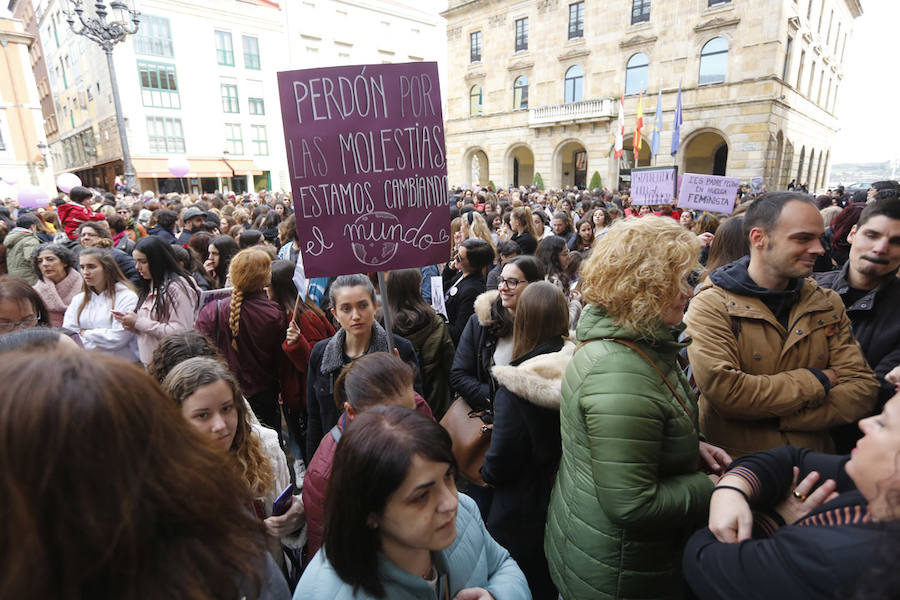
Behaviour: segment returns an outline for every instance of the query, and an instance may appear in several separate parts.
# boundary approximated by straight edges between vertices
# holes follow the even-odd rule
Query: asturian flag
[[[614,158],[618,160],[623,155],[624,141],[625,120],[624,113],[624,94],[620,99],[620,103],[618,111],[618,122],[616,130],[614,152]]]
[[[642,91],[639,95],[637,110],[635,129],[633,139],[633,148],[635,159],[635,164],[637,164],[637,159],[642,146],[642,139],[641,134],[643,126],[642,94],[642,93]]]
[[[651,156],[654,157],[658,154],[659,150],[661,129],[663,124],[662,121],[661,94],[661,86],[660,86],[656,108],[656,113],[651,138]]]

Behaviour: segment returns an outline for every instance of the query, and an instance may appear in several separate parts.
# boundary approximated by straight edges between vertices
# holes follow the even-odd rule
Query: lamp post
[[[128,190],[136,187],[136,179],[126,135],[124,117],[122,110],[112,52],[116,44],[124,40],[127,35],[136,33],[139,27],[140,13],[121,0],[110,0],[108,9],[104,0],[97,0],[94,4],[94,12],[96,16],[85,16],[84,0],[68,0],[73,9],[64,13],[73,33],[83,36],[98,44],[106,55],[123,158],[124,174]]]

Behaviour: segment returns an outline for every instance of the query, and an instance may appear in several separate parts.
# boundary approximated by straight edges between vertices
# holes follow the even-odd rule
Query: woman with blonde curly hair
[[[294,495],[286,512],[278,516],[272,516],[273,501],[291,484],[286,458],[279,445],[277,435],[268,429],[252,423],[238,383],[226,367],[219,360],[209,357],[194,357],[177,364],[164,379],[162,387],[180,407],[182,415],[195,431],[215,448],[228,456],[229,461],[252,494],[255,513],[262,519],[269,538],[269,547],[277,562],[282,564],[279,540],[287,544],[296,545],[289,536],[301,528],[305,522],[303,506],[300,498]]]
[[[580,346],[563,377],[561,404],[562,459],[551,497],[544,547],[553,580],[563,598],[612,597],[682,597],[681,552],[690,531],[704,524],[714,482],[731,460],[724,451],[699,441],[697,402],[677,360],[684,308],[692,293],[688,279],[698,268],[698,239],[672,219],[652,216],[615,223],[597,244],[582,269],[581,286],[586,306],[576,329]]]
[[[270,282],[272,258],[262,247],[251,247],[236,254],[230,262],[229,275],[233,290],[231,297],[212,302],[202,308],[197,320],[197,328],[215,343],[231,370],[236,376],[251,406],[261,422],[280,433],[281,419],[278,402],[280,388],[279,367],[286,358],[281,348],[287,327],[287,317],[279,304],[269,299],[265,291]]]

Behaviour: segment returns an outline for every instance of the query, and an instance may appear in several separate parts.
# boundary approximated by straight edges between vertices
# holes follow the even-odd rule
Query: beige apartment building
[[[824,188],[830,167],[830,148],[839,125],[835,113],[843,75],[842,66],[854,19],[862,14],[860,0],[474,0],[451,0],[444,14],[448,24],[447,142],[449,179],[452,185],[530,185],[538,172],[546,187],[586,186],[596,171],[607,188],[627,184],[635,160],[632,144],[639,94],[643,93],[643,143],[637,157],[639,166],[677,165],[680,172],[726,175],[748,180],[761,176],[768,189],[783,189],[792,180],[809,183],[811,191]],[[619,104],[624,94],[625,155],[613,158]],[[670,155],[678,87],[682,86],[682,121],[678,153]],[[651,159],[650,144],[660,89],[663,120],[658,154]]]

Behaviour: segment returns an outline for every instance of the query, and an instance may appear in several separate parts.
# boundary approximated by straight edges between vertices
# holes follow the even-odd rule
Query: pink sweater
[[[137,319],[135,323],[140,359],[144,365],[149,364],[154,350],[163,338],[170,334],[192,329],[194,325],[199,294],[190,287],[190,282],[185,282],[184,287],[173,281],[168,287],[168,296],[169,314],[168,319],[164,322],[154,319],[150,314],[158,291],[153,288],[137,310]]]

